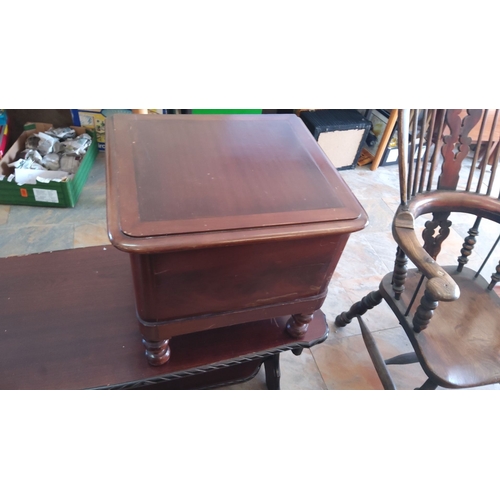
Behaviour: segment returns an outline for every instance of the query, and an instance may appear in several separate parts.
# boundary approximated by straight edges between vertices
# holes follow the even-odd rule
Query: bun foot
[[[142,339],[142,344],[146,347],[145,354],[148,361],[150,365],[155,366],[159,366],[165,364],[169,360],[170,356],[169,340],[155,341],[147,341],[146,339]]]
[[[309,323],[310,323],[313,317],[313,314],[297,314],[291,316],[286,325],[286,330],[288,334],[292,337],[297,338],[303,337],[307,331]]]

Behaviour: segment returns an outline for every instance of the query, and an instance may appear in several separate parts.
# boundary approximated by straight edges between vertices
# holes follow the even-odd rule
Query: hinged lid
[[[114,115],[107,121],[106,144],[108,179],[108,220],[115,220],[118,226],[110,225],[110,235],[117,231],[134,238],[145,238],[205,233],[355,219],[365,213],[300,119],[293,115],[216,115],[206,116],[184,115]]]

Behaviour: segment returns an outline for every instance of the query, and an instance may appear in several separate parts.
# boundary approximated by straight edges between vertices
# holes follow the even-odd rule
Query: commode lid
[[[147,238],[206,233],[356,219],[365,213],[301,120],[294,115],[114,115],[107,120],[106,145],[108,184],[108,220],[114,219],[119,227],[110,224],[110,236],[117,230],[132,238]]]

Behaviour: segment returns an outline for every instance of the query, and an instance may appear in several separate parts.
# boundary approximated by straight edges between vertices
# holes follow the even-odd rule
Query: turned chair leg
[[[488,290],[493,290],[493,289],[500,280],[500,261],[498,266],[497,264],[495,271],[496,271],[491,277],[491,281],[488,287]]]
[[[383,297],[378,290],[370,293],[359,301],[352,305],[348,312],[343,312],[335,318],[335,325],[339,327],[343,327],[350,323],[354,317],[361,316],[367,312],[367,310],[371,309],[377,305],[381,303]]]
[[[363,340],[378,376],[385,390],[395,390],[396,388],[394,383],[373,337],[373,336],[360,316],[356,316],[360,325]]]
[[[433,381],[429,379],[428,378],[421,387],[414,389],[417,390],[435,390],[438,386],[438,384]]]
[[[461,272],[467,263],[477,241],[476,238],[479,233],[479,225],[481,221],[481,217],[477,217],[473,227],[468,230],[468,235],[465,239],[461,251],[461,255],[458,259],[458,263],[457,272]]]
[[[407,276],[407,267],[408,259],[406,255],[402,249],[398,246],[394,268],[393,277],[393,288],[395,299],[399,300],[405,288],[405,283]]]
[[[385,364],[388,365],[401,365],[417,363],[419,361],[415,352],[411,352],[409,353],[401,354],[385,360]]]

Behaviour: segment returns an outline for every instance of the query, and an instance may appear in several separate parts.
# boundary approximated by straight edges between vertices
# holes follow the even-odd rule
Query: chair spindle
[[[482,140],[487,118],[489,114],[489,110],[485,110],[483,113],[482,120],[479,133],[474,156],[469,174],[468,180],[466,188],[466,191],[470,191],[471,189],[474,173],[477,163],[478,158],[482,143]]]

